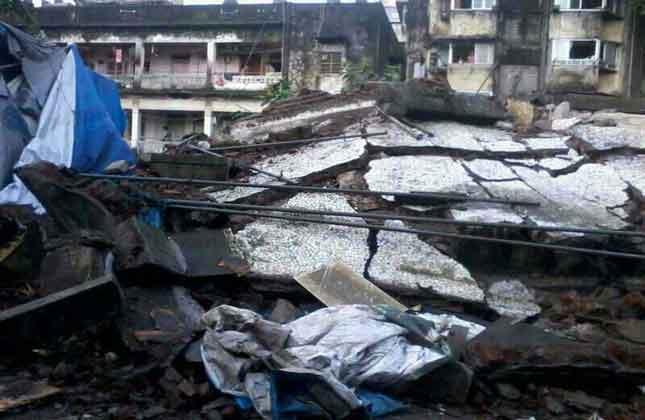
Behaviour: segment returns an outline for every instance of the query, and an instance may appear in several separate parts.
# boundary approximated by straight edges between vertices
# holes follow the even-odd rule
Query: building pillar
[[[145,50],[144,43],[142,39],[137,39],[135,42],[135,63],[134,85],[140,87],[141,83],[141,79],[144,72],[146,56],[145,58]]]
[[[131,137],[130,135],[131,143],[131,147],[138,149],[140,137],[141,123],[141,115],[140,111],[138,107],[133,107],[131,111]]]
[[[213,116],[212,111],[210,107],[208,107],[204,112],[204,125],[203,130],[205,135],[206,134],[209,138],[212,136]]]
[[[214,72],[215,74],[216,50],[216,41],[209,41],[207,44],[207,85],[212,87]]]

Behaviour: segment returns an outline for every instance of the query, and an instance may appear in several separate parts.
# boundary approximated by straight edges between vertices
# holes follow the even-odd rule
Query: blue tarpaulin
[[[123,160],[133,164],[135,160],[134,155],[122,136],[126,125],[116,83],[90,70],[84,63],[74,44],[64,48],[47,44],[6,24],[0,23],[0,68],[3,76],[0,80],[0,150],[8,150],[0,164],[0,203],[27,204],[43,210],[37,200],[17,177],[10,176],[14,168],[29,164],[44,161],[83,172],[101,172],[113,162]],[[33,129],[29,131],[29,122],[37,121]]]

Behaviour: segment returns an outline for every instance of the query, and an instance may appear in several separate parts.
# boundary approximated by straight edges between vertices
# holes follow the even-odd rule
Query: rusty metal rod
[[[253,210],[290,213],[296,213],[327,216],[335,216],[353,218],[368,218],[380,220],[394,220],[462,226],[471,227],[504,228],[508,229],[553,232],[566,232],[586,234],[619,236],[638,237],[645,237],[645,232],[627,231],[557,226],[543,226],[507,223],[477,222],[431,217],[376,213],[358,212],[344,212],[267,206],[259,205],[223,203],[208,201],[170,199],[162,199],[158,201],[165,205],[170,204],[175,204],[193,206],[203,206],[209,208],[227,208],[245,210]]]
[[[308,192],[338,194],[345,194],[369,196],[390,196],[402,198],[410,198],[425,199],[434,198],[446,201],[465,202],[479,202],[526,206],[540,206],[540,203],[536,202],[487,198],[470,197],[463,194],[428,192],[402,192],[363,190],[319,187],[312,186],[290,185],[278,185],[229,181],[223,181],[183,178],[133,176],[100,174],[80,173],[79,176],[87,178],[98,179],[106,179],[118,181],[145,182],[176,183],[209,186],[261,188],[293,192]]]
[[[526,241],[495,238],[472,235],[460,234],[426,230],[382,226],[364,223],[358,223],[327,220],[320,218],[310,218],[233,210],[221,209],[198,206],[187,206],[176,204],[170,204],[166,207],[196,211],[214,212],[223,214],[242,215],[253,217],[266,218],[331,225],[365,229],[422,235],[464,240],[471,240],[475,241],[536,248],[548,249],[558,251],[613,257],[645,260],[645,254],[637,254],[631,253],[583,248]]]
[[[386,135],[388,131],[384,131],[380,132],[377,132],[361,134],[340,136],[326,137],[311,139],[304,139],[280,142],[265,143],[261,143],[245,145],[214,147],[209,150],[220,152],[243,150],[263,148],[277,146],[299,145],[304,144],[312,144],[344,139],[367,138],[377,136]]]
[[[226,159],[227,161],[232,162],[240,167],[247,169],[256,173],[263,174],[288,184],[294,184],[292,181],[285,178],[280,175],[274,174],[270,172],[263,170],[257,168],[251,165],[247,164],[237,161],[235,161],[220,154],[191,144],[187,144],[188,148],[213,156],[220,158]]]

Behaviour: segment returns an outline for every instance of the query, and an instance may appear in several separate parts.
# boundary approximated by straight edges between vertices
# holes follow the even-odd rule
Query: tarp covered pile
[[[0,131],[0,204],[26,204],[40,208],[40,204],[17,177],[12,177],[13,168],[40,161],[47,161],[80,171],[99,172],[105,169],[110,163],[121,160],[133,163],[135,158],[122,137],[126,122],[115,83],[95,73],[84,64],[75,45],[61,47],[44,42],[6,24],[0,22],[0,119],[2,127]]]
[[[374,392],[396,389],[427,374],[452,359],[451,350],[445,339],[454,324],[467,328],[470,339],[485,329],[481,326],[461,320],[453,316],[412,315],[384,305],[356,305],[338,306],[322,309],[283,325],[266,320],[253,311],[224,305],[207,312],[203,319],[207,329],[201,354],[211,379],[223,393],[249,398],[256,410],[265,418],[288,418],[292,415],[331,413],[331,418],[344,418],[354,411],[367,408],[371,415],[379,415],[392,408],[392,400],[383,403],[385,396],[379,396],[379,407],[370,409],[369,405],[378,394]]]

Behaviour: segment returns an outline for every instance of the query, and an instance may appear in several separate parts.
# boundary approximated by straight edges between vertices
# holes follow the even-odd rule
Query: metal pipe
[[[406,192],[379,191],[333,188],[293,185],[277,185],[228,181],[221,181],[197,179],[162,177],[149,177],[99,174],[80,173],[79,176],[87,178],[98,179],[105,179],[138,182],[148,182],[177,183],[210,186],[237,187],[260,188],[270,189],[294,192],[306,192],[361,195],[366,196],[380,196],[384,195],[402,198],[411,198],[422,199],[435,198],[448,201],[463,202],[461,201],[492,203],[527,206],[540,206],[540,203],[536,202],[509,200],[502,199],[469,197],[462,194],[441,193],[433,192],[416,192],[414,193]]]
[[[341,226],[413,234],[464,240],[468,240],[509,245],[548,249],[558,251],[582,253],[594,255],[645,260],[645,254],[639,254],[583,248],[526,241],[495,238],[453,233],[415,229],[391,227],[382,226],[364,223],[357,223],[336,221],[314,218],[309,218],[242,211],[236,210],[219,209],[197,206],[187,206],[176,204],[169,204],[167,208],[173,208],[197,211],[215,212],[225,214],[240,215],[244,215],[252,217],[269,218],[284,220]]]
[[[453,225],[470,227],[475,226],[493,228],[506,228],[510,229],[552,232],[564,232],[618,236],[639,237],[645,238],[645,232],[611,230],[556,226],[538,226],[507,223],[475,222],[432,217],[399,215],[395,214],[384,214],[360,212],[344,212],[304,209],[242,204],[222,203],[207,201],[168,199],[164,199],[159,201],[164,204],[176,204],[194,206],[203,206],[209,208],[227,208],[247,210],[254,210],[291,213],[296,213],[316,215],[345,217],[354,218],[368,218],[382,220],[395,220]]]
[[[387,131],[379,132],[361,134],[340,136],[326,137],[311,139],[304,139],[280,142],[265,143],[261,143],[245,145],[231,146],[215,147],[210,149],[220,152],[229,151],[244,150],[278,146],[297,145],[319,143],[336,140],[359,138],[365,138],[377,136],[386,135]]]
[[[239,166],[258,173],[263,174],[288,184],[293,184],[293,182],[279,175],[274,174],[257,168],[253,166],[236,161],[235,164]],[[213,152],[194,145],[188,144],[187,147],[193,150],[199,151],[206,154],[225,159],[231,162],[231,159],[224,156],[218,153]]]

